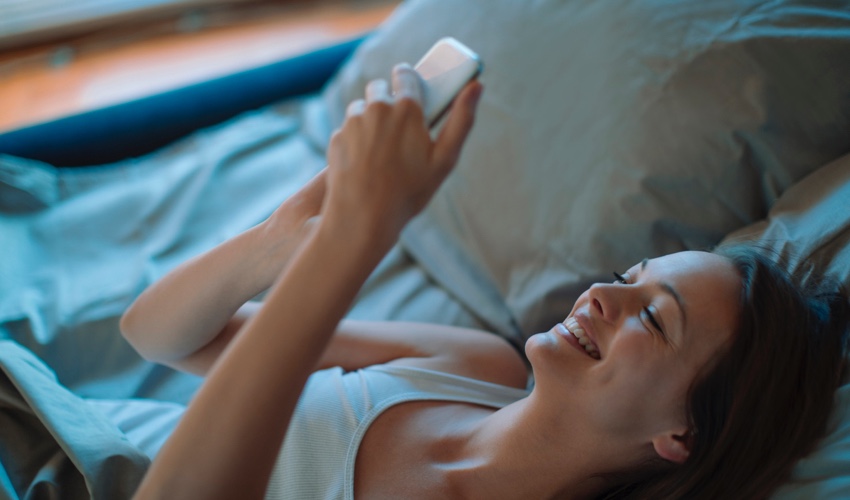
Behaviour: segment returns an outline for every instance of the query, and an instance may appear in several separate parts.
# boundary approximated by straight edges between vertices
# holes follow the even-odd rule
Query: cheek
[[[599,378],[605,384],[596,388],[589,419],[599,423],[603,432],[627,436],[636,431],[654,427],[660,422],[665,422],[679,415],[682,404],[677,393],[663,377],[665,375],[646,370],[614,369]]]
[[[593,391],[595,395],[593,409],[594,414],[590,418],[605,423],[609,431],[615,432],[652,422],[679,413],[683,407],[687,383],[682,382],[687,378],[680,371],[674,360],[659,351],[660,347],[635,336],[630,343],[625,335],[618,344],[613,346],[608,357],[596,368]]]

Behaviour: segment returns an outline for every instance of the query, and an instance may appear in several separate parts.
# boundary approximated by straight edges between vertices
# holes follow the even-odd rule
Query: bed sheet
[[[180,263],[265,219],[277,206],[325,165],[323,152],[312,144],[301,129],[304,99],[252,112],[198,133],[155,153],[114,164],[68,169],[8,156],[0,156],[0,369],[27,365],[44,383],[35,388],[26,384],[0,385],[0,401],[14,401],[14,408],[27,414],[31,425],[10,427],[0,435],[0,495],[12,498],[45,498],[32,490],[49,486],[54,498],[125,498],[171,430],[201,380],[142,360],[118,333],[119,317],[140,291]],[[400,247],[394,247],[367,282],[348,316],[353,318],[438,322],[478,328],[482,323],[428,276]],[[95,453],[116,453],[116,449],[130,456],[124,481],[109,467],[84,467]],[[95,495],[112,477],[126,488]],[[93,439],[104,432],[117,442]],[[35,375],[23,373],[19,380],[28,381]],[[110,455],[105,460],[108,465],[118,460]]]
[[[27,350],[12,341],[2,340],[0,344],[0,461],[0,495],[4,498],[19,499],[129,498],[139,483],[149,464],[149,458],[126,438],[125,434],[100,412],[59,384],[51,370]]]
[[[18,204],[3,207],[0,230],[3,239],[0,288],[0,335],[22,344],[46,362],[66,386],[85,397],[152,397],[183,402],[192,382],[175,384],[165,369],[137,362],[137,356],[117,333],[117,319],[140,291],[179,263],[262,220],[284,198],[320,168],[319,162],[297,164],[280,160],[287,157],[309,158],[308,146],[296,140],[297,122],[289,112],[264,112],[245,117],[237,126],[220,126],[151,155],[106,166],[66,169],[10,157],[0,158],[3,181],[0,185],[0,199],[9,199],[8,193],[15,192]]]

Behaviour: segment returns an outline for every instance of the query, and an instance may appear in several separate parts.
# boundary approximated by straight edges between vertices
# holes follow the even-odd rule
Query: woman
[[[614,283],[594,285],[580,297],[564,322],[528,340],[525,351],[535,379],[534,390],[525,392],[527,373],[523,359],[505,342],[493,334],[444,326],[340,321],[366,278],[396,240],[405,223],[422,210],[455,163],[471,126],[481,85],[474,81],[461,92],[439,136],[433,141],[422,118],[420,81],[408,65],[393,70],[393,97],[385,81],[370,82],[364,100],[351,104],[345,123],[329,142],[328,167],[263,223],[178,268],[142,294],[122,320],[122,332],[145,357],[208,377],[138,490],[137,498],[259,498],[266,495],[290,498],[566,498],[623,497],[752,498],[770,493],[823,431],[842,358],[847,303],[836,294],[827,302],[806,298],[760,256],[740,249],[722,254],[688,252],[647,260],[616,276]],[[796,385],[812,389],[806,405],[782,406],[793,400]],[[774,442],[778,430],[792,443],[778,452]],[[247,301],[270,288],[262,308]],[[774,423],[750,418],[773,417],[777,407],[787,411]],[[302,404],[292,416],[306,383]]]

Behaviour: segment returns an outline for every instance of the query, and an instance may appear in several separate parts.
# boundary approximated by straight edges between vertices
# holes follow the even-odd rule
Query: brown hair
[[[721,354],[705,375],[694,382],[688,394],[688,414],[691,442],[690,457],[681,465],[665,464],[640,481],[621,486],[600,497],[608,499],[680,498],[695,499],[747,499],[766,498],[787,479],[794,463],[812,451],[825,432],[836,390],[840,383],[845,360],[850,312],[847,296],[839,285],[809,276],[804,283],[797,283],[769,257],[756,248],[737,245],[717,248],[714,252],[734,262],[742,278],[741,321],[729,348]]]

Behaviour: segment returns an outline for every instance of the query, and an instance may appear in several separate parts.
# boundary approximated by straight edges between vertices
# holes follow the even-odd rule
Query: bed
[[[128,498],[200,380],[141,360],[118,334],[118,318],[139,292],[181,262],[263,220],[284,199],[322,167],[328,138],[368,79],[387,76],[394,62],[416,60],[436,39],[450,34],[478,50],[485,64],[479,119],[455,172],[370,278],[349,314],[357,318],[424,321],[489,329],[520,348],[527,337],[559,320],[586,286],[645,258],[685,249],[706,249],[726,239],[758,241],[797,273],[826,272],[850,287],[850,63],[850,7],[835,1],[613,1],[407,0],[374,34],[258,69],[119,106],[0,135],[0,473],[0,496],[11,498]],[[850,381],[845,377],[826,439],[797,468],[775,499],[850,497]]]

